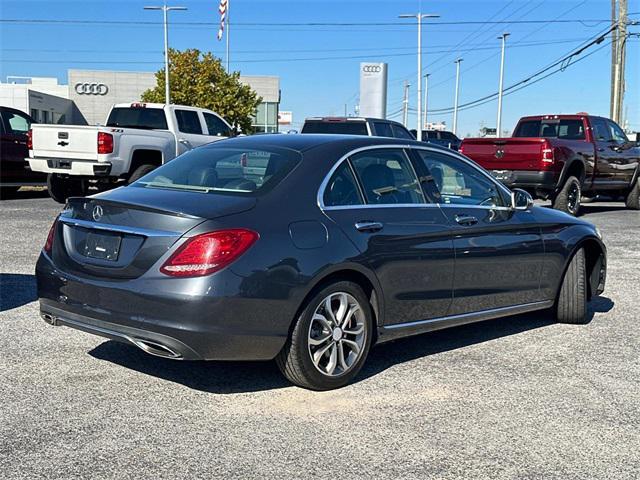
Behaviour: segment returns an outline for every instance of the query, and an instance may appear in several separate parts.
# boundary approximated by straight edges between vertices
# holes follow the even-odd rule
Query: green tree
[[[239,80],[239,72],[228,74],[222,66],[221,61],[210,53],[203,53],[196,49],[188,49],[182,52],[170,48],[169,55],[169,62],[171,99],[172,103],[209,109],[214,111],[226,119],[231,125],[240,127],[244,133],[252,133],[251,118],[262,99],[247,85],[242,84]],[[142,100],[146,102],[164,103],[165,97],[165,83],[164,68],[156,73],[156,87],[145,91],[142,95]]]

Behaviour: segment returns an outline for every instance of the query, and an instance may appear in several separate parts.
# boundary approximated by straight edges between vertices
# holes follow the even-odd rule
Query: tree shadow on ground
[[[37,300],[36,280],[34,275],[22,274],[0,273],[0,312],[13,309],[24,305]]]

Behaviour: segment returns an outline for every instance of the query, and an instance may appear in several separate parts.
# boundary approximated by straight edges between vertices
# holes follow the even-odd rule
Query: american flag
[[[219,8],[220,18],[220,26],[218,31],[217,38],[220,42],[222,40],[224,31],[224,25],[225,27],[228,5],[228,0],[220,0]]]

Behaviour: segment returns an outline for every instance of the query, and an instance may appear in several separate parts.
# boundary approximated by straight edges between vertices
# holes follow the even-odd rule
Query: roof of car
[[[328,116],[326,117],[309,117],[305,119],[305,122],[309,121],[324,122],[331,122],[354,121],[358,121],[363,122],[368,121],[379,122],[383,122],[395,124],[402,125],[401,123],[393,120],[371,117],[362,117]]]
[[[359,135],[315,134],[264,134],[266,135],[242,136],[210,143],[206,146],[210,148],[227,146],[237,148],[263,148],[268,146],[291,149],[300,152],[304,152],[317,147],[327,146],[342,147],[346,149],[352,149],[369,146],[382,145],[407,145],[425,147],[425,143],[413,140]]]

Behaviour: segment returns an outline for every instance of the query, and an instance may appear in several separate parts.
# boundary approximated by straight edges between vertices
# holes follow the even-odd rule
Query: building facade
[[[20,77],[7,77],[7,83],[0,83],[0,105],[16,108],[29,114],[39,123],[52,123],[86,125],[104,124],[112,105],[118,103],[139,102],[143,92],[156,86],[155,72],[131,72],[96,70],[79,70],[73,69],[68,71],[68,85],[60,85],[56,78]],[[256,132],[277,132],[280,95],[279,77],[270,76],[241,76],[239,81],[250,86],[263,99],[257,110],[252,122]]]

